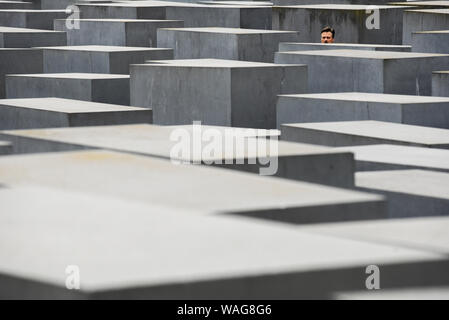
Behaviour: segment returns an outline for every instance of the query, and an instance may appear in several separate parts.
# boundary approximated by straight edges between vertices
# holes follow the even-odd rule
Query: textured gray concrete
[[[67,41],[68,45],[100,45],[123,46],[146,47],[157,47],[157,28],[170,28],[183,27],[183,22],[178,20],[134,20],[112,19],[78,19],[80,29],[68,29],[65,20],[55,20],[54,25],[54,29],[67,32]]]
[[[198,215],[218,215],[229,214],[283,221],[295,224],[386,218],[384,198],[380,196],[327,186],[272,177],[264,177],[244,172],[204,166],[184,165],[177,165],[165,160],[141,156],[97,150],[81,151],[0,157],[0,165],[2,169],[2,184],[6,186],[31,184],[76,191],[92,195],[112,197],[119,199],[131,200],[154,205],[172,205],[180,210],[191,210]]]
[[[130,101],[129,96],[129,75],[102,74],[88,73],[59,73],[51,74],[46,73],[42,74],[6,75],[6,98],[26,98],[55,97],[96,102],[125,105],[129,105]]]
[[[393,52],[350,50],[313,50],[306,51],[279,52],[275,54],[275,62],[284,64],[288,63],[301,64],[308,64],[309,93],[321,92],[332,92],[353,91],[379,93],[431,95],[431,72],[449,68],[449,55],[402,52]]]
[[[0,1],[0,9],[33,9],[34,7],[33,3],[32,2],[14,1]]]
[[[76,73],[100,73],[123,74],[129,74],[129,64],[142,63],[148,59],[173,59],[173,50],[165,48],[152,48],[132,47],[110,46],[101,46],[87,45],[83,46],[43,47],[43,68],[45,73],[59,73],[63,72]]]
[[[366,5],[324,4],[307,4],[309,5],[287,6],[273,6],[273,29],[280,30],[293,30],[300,31],[300,42],[320,42],[320,32],[324,25],[331,25],[336,31],[335,42],[344,43],[383,44],[402,44],[402,16],[403,12],[407,7],[378,5],[380,21],[379,29],[368,29],[366,26],[366,19],[373,13],[365,13],[370,7]]]
[[[68,15],[65,10],[17,10],[0,10],[0,25],[3,26],[12,27],[27,28],[38,29],[53,30],[53,19],[65,19]]]
[[[223,0],[225,1],[194,1],[200,4],[217,5],[222,5],[241,6],[272,6],[274,2],[264,1],[229,1]]]
[[[277,103],[277,129],[284,123],[322,122],[327,121],[375,120],[433,127],[437,127],[449,129],[449,98],[425,96],[399,95],[355,92],[343,92],[341,93],[303,94],[297,95],[279,95]]]
[[[4,27],[0,27],[0,48],[27,48],[39,46],[63,46],[67,44],[67,40],[66,33],[57,31],[53,31],[45,30],[22,28]]]
[[[4,155],[11,154],[13,151],[13,147],[11,142],[7,141],[0,141],[0,155]]]
[[[436,72],[432,72],[432,95],[435,96],[440,96],[449,97],[449,71],[440,71]]]
[[[307,67],[303,65],[279,65],[264,63],[229,60],[205,59],[194,59],[192,60],[173,60],[155,61],[142,65],[132,65],[130,73],[131,105],[142,107],[151,107],[153,111],[153,123],[166,125],[189,124],[196,120],[208,125],[217,125],[260,128],[276,128],[276,112],[275,108],[277,95],[283,93],[307,92]]]
[[[298,43],[284,42],[279,44],[279,50],[277,50],[281,52],[290,51],[297,51],[320,50],[325,50],[346,49],[357,50],[380,51],[386,51],[411,52],[411,46],[399,45],[366,44],[346,43],[328,43],[324,44],[320,43]]]
[[[434,216],[449,215],[449,173],[438,172],[422,170],[393,170],[390,171],[360,172],[356,173],[356,184],[359,189],[365,191],[370,191],[387,196],[388,200],[389,213],[389,217],[394,218],[405,218],[427,216]]]
[[[134,123],[147,123],[151,122],[151,110],[147,109],[124,106],[58,98],[31,98],[27,99],[4,99],[0,100],[0,127],[2,130],[13,129],[40,128],[78,126],[103,125]]]
[[[112,126],[54,129],[2,131],[2,139],[14,142],[14,153],[51,152],[65,150],[77,150],[89,148],[95,148],[126,152],[166,159],[178,160],[188,163],[193,163],[197,158],[189,148],[189,154],[171,154],[180,141],[170,140],[169,136],[185,126],[124,125],[121,126]],[[353,187],[354,162],[352,152],[338,152],[326,147],[280,141],[275,145],[268,144],[268,157],[272,160],[277,159],[277,167],[276,176],[291,179],[347,188]],[[258,158],[258,150],[252,150],[249,144],[255,140],[244,140],[244,138],[252,132],[245,129],[234,129],[233,143],[242,142],[242,150],[239,154],[235,150],[227,151],[223,136],[220,141],[222,152],[210,154],[202,154],[198,159],[198,163],[215,165],[221,167],[260,174],[260,168],[264,166],[256,162],[252,165],[249,160]],[[212,130],[224,133],[231,128],[205,126],[201,129],[203,134]],[[210,145],[210,141],[199,141],[203,151]],[[238,164],[237,160],[243,162]]]
[[[430,148],[395,145],[380,145],[353,146],[351,147],[338,147],[337,150],[342,151],[353,152],[356,162],[356,171],[394,170],[401,169],[419,169],[445,172],[449,173],[449,150]]]
[[[159,29],[157,46],[164,48],[174,48],[174,59],[213,58],[265,62],[274,62],[274,53],[277,51],[279,42],[284,41],[294,41],[298,39],[298,32],[228,28],[171,28],[169,29]]]
[[[447,53],[449,53],[449,30],[441,30],[437,31],[432,31],[412,32],[412,51],[417,52]],[[449,23],[447,27],[449,28]]]
[[[407,5],[411,5],[414,7],[418,7],[420,10],[421,8],[428,9],[449,8],[449,1],[445,0],[439,0],[435,1],[417,1],[409,2],[411,1],[397,2],[391,2],[388,4],[393,5],[402,5],[400,6]]]
[[[131,3],[118,3],[83,5],[79,5],[81,12],[81,18],[98,18],[102,19],[106,18],[131,19],[157,19],[184,20],[184,27],[224,27],[239,28],[268,29],[272,29],[272,14],[271,7],[267,6],[241,6],[219,5],[210,5],[162,1],[138,1]]]
[[[421,31],[446,30],[449,26],[449,8],[447,9],[431,9],[409,10],[404,11],[403,20],[403,35],[402,44],[412,44],[412,32]]]
[[[331,146],[349,146],[375,144],[392,144],[449,149],[449,130],[446,129],[434,128],[377,121],[365,120],[367,121],[349,121],[295,124],[285,124],[281,126],[281,139],[289,141]]]
[[[5,75],[8,74],[35,73],[39,73],[43,72],[43,55],[41,50],[35,49],[20,49],[4,48],[0,48],[0,98],[4,98],[6,93],[5,92]]]
[[[376,1],[370,0],[273,0],[274,5],[279,6],[291,6],[302,5],[331,4],[335,4],[342,5],[340,4],[353,5],[369,5],[388,4],[390,0],[374,0]]]
[[[188,210],[152,204],[144,204],[113,197],[100,197],[51,188],[24,186],[0,189],[0,199],[6,210],[0,217],[0,239],[4,248],[0,254],[0,271],[5,283],[0,289],[0,298],[51,298],[134,299],[267,299],[330,298],[334,292],[365,290],[366,266],[374,263],[381,268],[382,290],[404,286],[411,287],[422,282],[437,281],[442,284],[447,283],[447,266],[445,255],[425,248],[407,248],[397,244],[389,245],[303,232],[296,227],[225,217],[200,217]],[[65,286],[67,275],[65,271],[68,265],[78,265],[81,277],[81,290],[67,290]]]

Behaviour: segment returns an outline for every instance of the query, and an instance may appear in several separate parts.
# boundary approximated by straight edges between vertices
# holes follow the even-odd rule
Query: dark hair
[[[321,33],[326,32],[331,32],[332,34],[332,38],[336,37],[335,36],[335,30],[332,28],[328,26],[324,27],[321,31]]]

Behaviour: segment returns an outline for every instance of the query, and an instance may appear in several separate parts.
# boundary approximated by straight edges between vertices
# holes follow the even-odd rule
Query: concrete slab
[[[415,300],[449,300],[449,287],[445,286],[439,286],[436,283],[434,286],[424,287],[415,287],[403,289],[375,290],[368,291],[338,292],[333,295],[333,299],[344,300]]]
[[[292,51],[297,51],[320,50],[327,50],[344,49],[357,50],[380,51],[387,51],[410,52],[411,50],[411,46],[401,45],[393,45],[371,44],[342,43],[328,43],[324,44],[320,43],[301,43],[287,42],[283,42],[279,44],[279,52]]]
[[[130,299],[134,298],[161,299],[238,299],[327,298],[337,291],[365,289],[365,266],[375,263],[382,269],[382,289],[433,283],[438,279],[439,283],[447,283],[447,264],[443,255],[420,250],[342,239],[330,236],[304,233],[291,226],[226,217],[200,217],[187,210],[154,204],[145,204],[113,197],[101,197],[43,187],[15,186],[0,189],[0,200],[5,208],[0,215],[0,238],[3,248],[0,252],[0,270],[2,274],[0,292],[1,298],[39,298]],[[79,268],[81,290],[66,290],[67,265]]]
[[[412,32],[422,31],[445,30],[449,28],[449,8],[447,9],[431,9],[409,10],[404,11],[403,20],[403,35],[402,44],[412,44]]]
[[[388,200],[389,216],[393,218],[404,218],[426,216],[434,216],[449,215],[449,173],[438,172],[422,170],[395,170],[391,171],[356,172],[356,185],[360,190],[373,192],[387,196]]]
[[[2,155],[11,154],[13,150],[12,145],[12,143],[8,141],[0,141],[0,155]]]
[[[151,48],[133,47],[111,46],[101,46],[87,45],[84,46],[43,47],[43,67],[45,73],[61,73],[65,72],[72,73],[100,73],[123,74],[129,74],[129,64],[142,63],[148,59],[173,59],[173,50],[165,48]]]
[[[242,137],[258,135],[262,138],[261,133],[254,129],[249,130],[208,126],[199,128],[200,140],[198,144],[203,151],[212,144],[204,139],[204,135],[213,130],[220,133],[219,144],[222,151],[211,152],[207,154],[201,151],[198,157],[193,150],[193,144],[187,146],[189,153],[174,153],[175,148],[180,144],[179,139],[174,139],[170,137],[181,129],[188,130],[187,135],[193,140],[192,127],[178,126],[161,127],[152,125],[124,125],[120,126],[106,126],[98,127],[57,129],[4,131],[0,133],[3,140],[14,141],[15,153],[50,152],[65,150],[80,150],[88,148],[96,148],[131,153],[170,160],[177,160],[187,163],[207,164],[230,169],[256,173],[261,173],[261,168],[269,169],[267,163],[260,163],[260,156],[266,156],[271,161],[277,161],[269,164],[273,170],[268,173],[285,178],[347,188],[353,188],[354,162],[352,152],[337,152],[330,148],[305,144],[285,142],[281,141],[272,145],[268,142],[261,147],[252,148],[251,143],[257,144],[253,139],[247,140]],[[232,137],[233,145],[241,142],[241,152],[236,152],[233,147],[231,151],[226,145],[224,134],[231,130],[235,131],[236,135]],[[267,152],[263,155],[261,151],[264,146]],[[257,160],[251,164],[251,159]]]
[[[413,50],[411,51],[418,52],[447,53],[449,53],[449,30],[440,30],[438,31],[430,31],[412,32],[412,40],[411,42]]]
[[[304,94],[298,95],[282,95],[278,96],[277,107],[277,129],[284,123],[293,123],[360,120],[374,120],[442,128],[449,129],[449,98],[425,96],[399,95],[370,93],[354,92],[345,92],[341,93]]]
[[[23,28],[0,27],[0,48],[28,48],[38,46],[63,46],[67,44],[67,40],[65,32]]]
[[[272,6],[274,2],[264,1],[197,1],[195,2],[200,4],[215,5],[222,5],[241,6]]]
[[[79,23],[80,29],[68,29],[66,25],[66,20],[54,20],[54,26],[55,30],[63,31],[67,32],[67,37],[68,45],[98,45],[146,47],[157,47],[157,28],[170,28],[183,27],[183,21],[175,20],[136,20],[114,19],[76,19],[74,21]]]
[[[371,0],[312,0],[314,1],[308,0],[272,0],[276,6],[288,6],[305,5],[330,4],[334,4],[343,5],[341,4],[350,5],[356,5],[389,4],[389,0],[377,0],[374,2]],[[406,3],[402,5],[411,5]]]
[[[446,129],[434,128],[377,121],[365,120],[367,121],[349,121],[295,124],[285,124],[281,126],[282,135],[281,139],[289,141],[331,146],[349,146],[379,144],[389,144],[414,146],[449,149],[449,130]]]
[[[262,30],[231,28],[170,28],[170,29],[158,29],[158,47],[173,48],[175,59],[185,59],[208,58],[240,60],[264,62],[274,62],[274,54],[277,50],[279,42],[284,41],[295,41],[298,37],[298,32]]]
[[[449,71],[436,71],[432,73],[432,95],[435,96],[440,96],[449,97]]]
[[[53,30],[53,19],[65,19],[68,15],[65,10],[33,10],[29,9],[25,10],[15,9],[2,9],[0,12],[0,26],[12,27],[25,28],[38,29]]]
[[[431,95],[431,71],[445,70],[449,63],[449,55],[419,53],[399,52],[363,51],[359,50],[313,50],[305,51],[279,52],[275,54],[275,63],[308,64],[309,93],[322,92],[334,92],[353,91],[377,93]]]
[[[79,5],[81,12],[81,18],[94,18],[103,19],[107,18],[132,19],[155,19],[184,20],[184,27],[222,27],[239,28],[262,29],[272,29],[272,14],[270,6],[252,6],[242,5],[238,6],[224,5],[211,5],[163,1],[137,1],[132,3],[121,3],[93,4]]]
[[[74,5],[81,1],[75,0],[33,0],[38,8],[43,10],[56,9],[66,9],[69,5]]]
[[[132,65],[130,86],[131,90],[131,105],[142,107],[152,107],[154,124],[170,125],[190,124],[194,121],[199,121],[203,124],[270,129],[276,126],[276,112],[275,107],[277,94],[288,93],[306,92],[307,80],[307,67],[303,65],[278,65],[267,63],[211,59],[195,59],[191,60],[175,60],[155,61],[142,65]],[[178,94],[172,95],[174,89]]]
[[[43,73],[43,55],[41,50],[35,49],[20,49],[4,48],[0,48],[0,98],[5,98],[5,75],[8,74],[35,73]]]
[[[151,110],[143,108],[138,108],[125,106],[57,98],[31,98],[27,99],[0,99],[0,127],[2,130],[13,129],[38,128],[79,126],[98,125],[115,124],[138,123],[151,122]]]
[[[32,2],[14,1],[0,1],[0,9],[32,9],[34,8],[34,4]]]
[[[88,73],[55,73],[53,74],[46,73],[42,74],[6,75],[6,98],[30,98],[55,97],[96,102],[125,105],[129,105],[130,101],[129,96],[129,75],[104,74]]]
[[[346,147],[338,147],[337,150],[342,151],[353,152],[356,162],[356,171],[394,170],[399,169],[419,169],[446,172],[449,172],[449,150],[406,146],[394,145],[373,145]]]
[[[449,8],[449,1],[445,0],[445,1],[438,0],[436,1],[417,1],[409,2],[411,1],[397,2],[391,2],[388,4],[393,5],[402,5],[400,6],[407,5],[414,5],[412,6],[421,9],[421,8],[426,9],[445,8]]]
[[[287,6],[273,6],[273,29],[280,30],[295,30],[300,31],[300,42],[320,42],[320,31],[324,26],[329,25],[333,27],[336,31],[335,38],[338,43],[384,44],[397,45],[402,44],[402,15],[405,9],[411,8],[404,6],[395,6],[377,5],[379,12],[380,24],[378,29],[374,28],[368,29],[366,26],[367,19],[374,13],[370,12],[373,8],[368,5],[330,4],[314,4]]]

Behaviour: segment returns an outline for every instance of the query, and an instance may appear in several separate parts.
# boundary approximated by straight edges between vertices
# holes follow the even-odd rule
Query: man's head
[[[325,26],[321,31],[321,43],[332,43],[334,42],[335,30],[332,28],[328,26]]]

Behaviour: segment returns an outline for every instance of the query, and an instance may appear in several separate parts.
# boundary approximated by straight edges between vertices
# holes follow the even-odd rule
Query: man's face
[[[321,33],[321,43],[333,43],[334,41],[334,40],[332,36],[332,32],[325,32]]]

